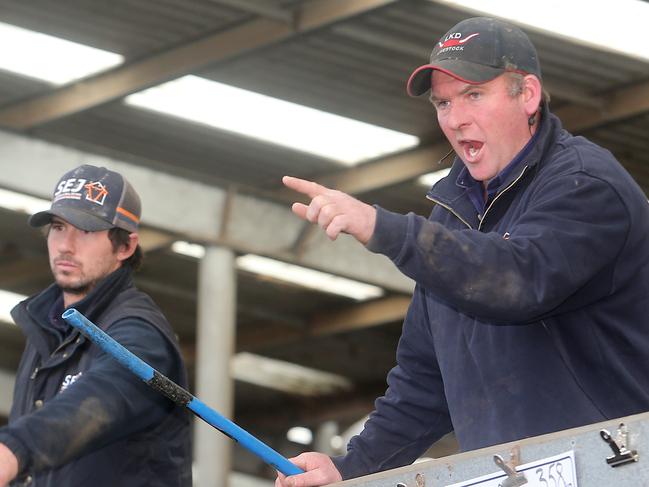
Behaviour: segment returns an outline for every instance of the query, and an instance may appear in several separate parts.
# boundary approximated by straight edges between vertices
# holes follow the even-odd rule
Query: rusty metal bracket
[[[518,487],[527,484],[528,482],[525,476],[522,472],[516,472],[516,468],[520,463],[520,449],[517,446],[510,451],[510,458],[509,462],[505,462],[501,455],[494,455],[493,460],[496,465],[507,474],[507,478],[501,483],[501,487]]]

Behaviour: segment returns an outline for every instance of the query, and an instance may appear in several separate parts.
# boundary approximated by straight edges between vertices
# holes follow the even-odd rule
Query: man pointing
[[[295,214],[322,227],[330,239],[347,232],[372,251],[386,256],[417,284],[397,350],[397,365],[388,375],[388,388],[360,434],[349,441],[347,454],[333,459],[311,451],[292,459],[307,473],[289,477],[279,474],[276,487],[317,486],[411,463],[443,435],[453,430],[463,452],[649,410],[649,205],[643,192],[609,152],[583,138],[570,135],[549,108],[536,50],[526,35],[515,26],[490,18],[471,18],[457,24],[435,44],[429,63],[414,70],[406,86],[411,97],[429,93],[440,127],[457,155],[450,174],[427,192],[434,206],[428,219],[413,214],[399,215],[312,182],[286,177],[283,184],[310,197],[309,205],[293,204]]]

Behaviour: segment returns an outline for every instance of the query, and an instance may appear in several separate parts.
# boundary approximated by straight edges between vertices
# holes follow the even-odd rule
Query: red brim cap
[[[435,69],[453,77],[463,82],[471,84],[480,84],[492,80],[504,72],[504,69],[464,61],[457,59],[448,59],[440,61],[436,64],[429,64],[423,65],[414,70],[407,82],[407,92],[409,96],[416,97],[426,93],[432,87],[432,74]]]

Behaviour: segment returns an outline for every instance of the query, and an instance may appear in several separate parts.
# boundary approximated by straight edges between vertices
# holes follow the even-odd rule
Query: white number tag
[[[526,464],[517,467],[516,472],[524,474],[527,480],[525,487],[577,487],[577,483],[573,450],[551,457]],[[499,472],[446,486],[447,487],[501,487],[503,481],[507,479],[507,475],[503,472]]]

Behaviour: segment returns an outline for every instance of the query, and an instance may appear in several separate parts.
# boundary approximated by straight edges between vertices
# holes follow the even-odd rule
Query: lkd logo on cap
[[[479,33],[475,33],[468,36],[462,39],[462,33],[452,33],[447,35],[444,39],[439,41],[438,44],[441,49],[443,49],[451,47],[460,46],[464,44],[474,37],[479,36]]]
[[[100,182],[90,182],[83,187],[86,189],[86,194],[85,199],[93,202],[103,206],[105,199],[108,194],[108,191],[104,185]]]

